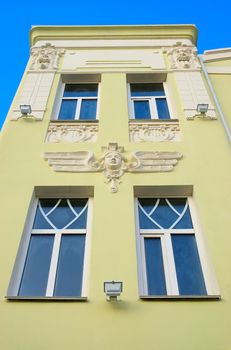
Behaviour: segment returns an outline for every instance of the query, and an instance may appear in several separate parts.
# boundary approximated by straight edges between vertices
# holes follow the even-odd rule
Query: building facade
[[[231,346],[230,330],[231,320],[231,297],[229,245],[230,241],[229,226],[230,220],[231,192],[228,168],[230,164],[230,144],[224,121],[229,111],[228,100],[222,78],[208,80],[210,53],[199,59],[196,48],[197,30],[193,25],[163,25],[159,26],[52,27],[48,26],[34,26],[30,32],[31,52],[28,64],[3,128],[1,139],[1,210],[2,214],[1,277],[1,349],[106,349],[183,349],[228,350]],[[224,104],[223,115],[219,104]]]

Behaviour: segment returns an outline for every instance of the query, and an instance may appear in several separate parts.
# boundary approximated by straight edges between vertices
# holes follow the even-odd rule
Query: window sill
[[[69,301],[86,301],[89,299],[86,297],[70,297],[64,296],[60,297],[54,296],[56,297],[46,297],[26,296],[25,297],[21,296],[6,296],[5,298],[10,301],[48,301]]]
[[[155,295],[142,295],[141,294],[140,299],[145,300],[180,300],[202,300],[221,300],[221,295],[165,295],[161,296]]]
[[[50,120],[50,123],[53,124],[76,124],[91,123],[96,124],[100,121],[98,119],[94,119],[90,120],[91,119],[83,120],[57,120],[54,119]]]
[[[179,123],[179,119],[134,119],[130,118],[129,121],[129,123],[139,123],[137,124],[142,123]]]

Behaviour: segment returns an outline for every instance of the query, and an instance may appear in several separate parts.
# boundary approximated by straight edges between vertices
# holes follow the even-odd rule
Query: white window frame
[[[181,196],[179,198],[187,198],[193,224],[193,229],[140,229],[139,223],[138,202],[138,198],[135,198],[136,237],[138,268],[138,280],[140,297],[161,298],[175,297],[180,298],[185,298],[189,297],[194,298],[210,298],[208,297],[216,298],[220,298],[219,290],[215,275],[206,247],[206,243],[198,220],[198,216],[196,212],[195,204],[192,198],[193,197]],[[194,295],[190,296],[180,295],[179,292],[175,264],[171,239],[171,234],[194,234],[196,240],[199,257],[205,284],[207,295]],[[146,270],[146,264],[144,244],[144,237],[151,237],[160,238],[161,242],[163,262],[166,286],[167,293],[166,295],[154,296],[148,294],[148,288]],[[171,198],[171,196],[154,196],[149,198]],[[139,198],[148,198],[144,196],[139,196]],[[177,198],[177,196],[173,197]]]
[[[135,116],[134,101],[148,101],[149,103],[149,107],[151,116],[150,120],[155,120],[168,121],[172,119],[173,119],[172,108],[169,102],[170,100],[166,82],[161,82],[162,85],[163,83],[163,87],[165,94],[166,95],[160,96],[148,96],[150,95],[144,96],[139,96],[135,97],[131,96],[131,84],[136,84],[136,82],[133,82],[128,84],[128,90],[129,110],[129,119],[133,119],[141,121],[144,119],[136,119]],[[167,103],[168,108],[170,117],[169,119],[161,119],[158,117],[158,113],[156,105],[156,100],[158,99],[162,99],[165,98]],[[137,84],[146,84],[151,82],[137,82]],[[155,84],[155,82],[152,83]]]
[[[100,82],[96,82],[92,81],[91,82],[83,81],[64,81],[66,82],[61,82],[61,86],[57,89],[59,89],[56,99],[56,103],[54,107],[55,113],[54,111],[55,119],[61,122],[71,122],[73,121],[88,122],[94,121],[99,119],[99,108],[100,94],[101,86]],[[93,97],[65,97],[63,96],[66,84],[67,85],[69,84],[97,84],[98,86],[98,92],[97,96]],[[59,114],[61,106],[63,100],[77,100],[77,107],[75,111],[75,118],[70,120],[63,119],[59,119]],[[96,117],[93,119],[78,119],[80,118],[80,114],[82,102],[84,100],[90,100],[88,99],[97,100],[96,105],[97,103],[96,110]]]
[[[85,234],[85,243],[83,263],[82,285],[81,296],[64,296],[65,299],[86,299],[88,292],[89,268],[89,251],[91,235],[92,211],[92,198],[88,198],[87,207],[87,218],[86,229],[32,229],[36,212],[38,206],[39,198],[34,195],[33,196],[31,203],[29,207],[28,213],[24,230],[20,243],[12,275],[6,297],[9,299],[43,299],[50,298],[55,300],[58,299],[63,299],[63,297],[53,296],[56,273],[58,265],[58,259],[62,234],[63,235],[68,234]],[[32,296],[26,297],[18,295],[28,252],[30,241],[32,235],[40,234],[54,234],[54,241],[47,284],[46,292],[44,296]],[[85,197],[75,196],[68,199],[76,199],[87,198]],[[66,197],[60,197],[60,199],[67,199]],[[49,197],[41,197],[43,199]]]

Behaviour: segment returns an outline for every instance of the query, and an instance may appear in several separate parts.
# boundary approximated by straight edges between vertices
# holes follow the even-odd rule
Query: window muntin
[[[95,120],[97,116],[98,89],[98,83],[84,83],[72,84],[74,83],[68,84],[66,83],[64,87],[63,95],[59,111],[58,118],[60,120]]]
[[[189,204],[190,200],[186,198],[137,198],[138,230],[138,243],[140,254],[140,280],[141,294],[149,296],[179,296],[205,296],[209,294],[207,290],[204,273],[198,246],[197,232],[194,228],[192,217]]]
[[[39,199],[37,207],[35,217],[24,263],[24,266],[18,289],[17,295],[24,297],[78,297],[82,296],[84,268],[84,261],[87,226],[88,199]]]
[[[170,119],[170,115],[163,83],[131,83],[130,86],[131,118],[134,119]]]

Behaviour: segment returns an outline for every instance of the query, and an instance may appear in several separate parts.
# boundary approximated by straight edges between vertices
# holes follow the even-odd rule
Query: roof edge
[[[171,38],[177,37],[191,40],[192,43],[196,45],[198,33],[196,26],[192,24],[170,24],[168,25],[121,25],[87,26],[40,26],[40,25],[32,27],[30,33],[30,46],[34,45],[41,40],[59,40],[90,39],[148,39]]]

